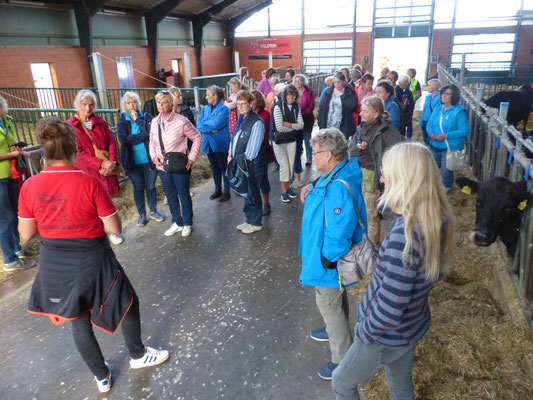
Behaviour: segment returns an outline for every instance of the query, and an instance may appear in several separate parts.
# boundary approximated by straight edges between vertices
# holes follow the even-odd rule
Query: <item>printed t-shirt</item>
[[[34,219],[41,236],[52,239],[94,238],[105,236],[102,219],[116,214],[116,209],[106,189],[96,177],[86,174],[76,167],[71,166],[53,167],[46,166],[42,172],[28,179],[24,184],[20,192],[18,214],[20,219]]]

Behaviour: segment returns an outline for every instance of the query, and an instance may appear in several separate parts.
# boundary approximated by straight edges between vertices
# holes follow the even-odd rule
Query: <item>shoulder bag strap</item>
[[[334,180],[342,182],[345,185],[349,192],[352,198],[355,210],[358,218],[358,222],[363,229],[366,235],[366,229],[363,223],[357,206],[354,195],[350,186],[347,182],[341,179],[332,179]]]
[[[443,118],[444,110],[442,109],[439,122],[442,134],[443,133],[444,133],[443,127],[442,126],[442,122]],[[445,141],[445,142],[449,151],[451,152],[451,149],[447,140],[446,138]]]
[[[89,131],[81,120],[76,113],[75,118],[77,118],[78,119],[82,127],[82,128],[85,132],[89,138],[94,147],[98,148],[97,147],[92,137],[92,136]]]
[[[161,131],[161,126],[160,122],[157,122],[158,126],[158,131],[160,146],[162,154],[164,155],[165,153]]]

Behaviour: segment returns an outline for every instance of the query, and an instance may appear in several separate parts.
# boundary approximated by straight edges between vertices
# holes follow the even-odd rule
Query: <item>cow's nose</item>
[[[484,230],[477,230],[476,233],[479,238],[486,239],[488,238],[488,231],[483,229]]]

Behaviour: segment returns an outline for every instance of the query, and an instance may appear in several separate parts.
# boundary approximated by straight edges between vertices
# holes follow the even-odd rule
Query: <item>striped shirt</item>
[[[417,233],[413,230],[412,257],[407,268],[402,264],[402,253],[405,246],[405,222],[402,216],[397,215],[392,224],[388,234],[379,251],[376,268],[369,287],[360,304],[358,312],[359,323],[355,333],[360,340],[367,344],[376,341],[387,346],[405,346],[413,344],[422,338],[429,328],[431,316],[428,300],[429,294],[436,282],[427,281],[423,268],[423,245],[420,241]]]
[[[300,108],[297,117],[297,122],[292,124],[292,128],[286,127],[282,125],[284,121],[283,116],[281,109],[284,103],[280,102],[279,105],[274,107],[274,119],[276,131],[281,132],[289,132],[295,130],[302,130],[304,126],[303,119]],[[287,104],[287,106],[292,113],[292,104]]]

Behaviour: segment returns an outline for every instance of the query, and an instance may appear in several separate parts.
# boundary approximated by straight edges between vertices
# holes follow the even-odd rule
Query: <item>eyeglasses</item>
[[[454,94],[452,93],[442,93],[441,96],[451,96]]]
[[[316,154],[323,153],[328,151],[330,150],[322,150],[324,151],[320,151],[314,152],[313,150],[312,155],[315,156]]]
[[[237,107],[243,107],[249,105],[251,104],[247,102],[245,103],[241,103],[237,102]]]

